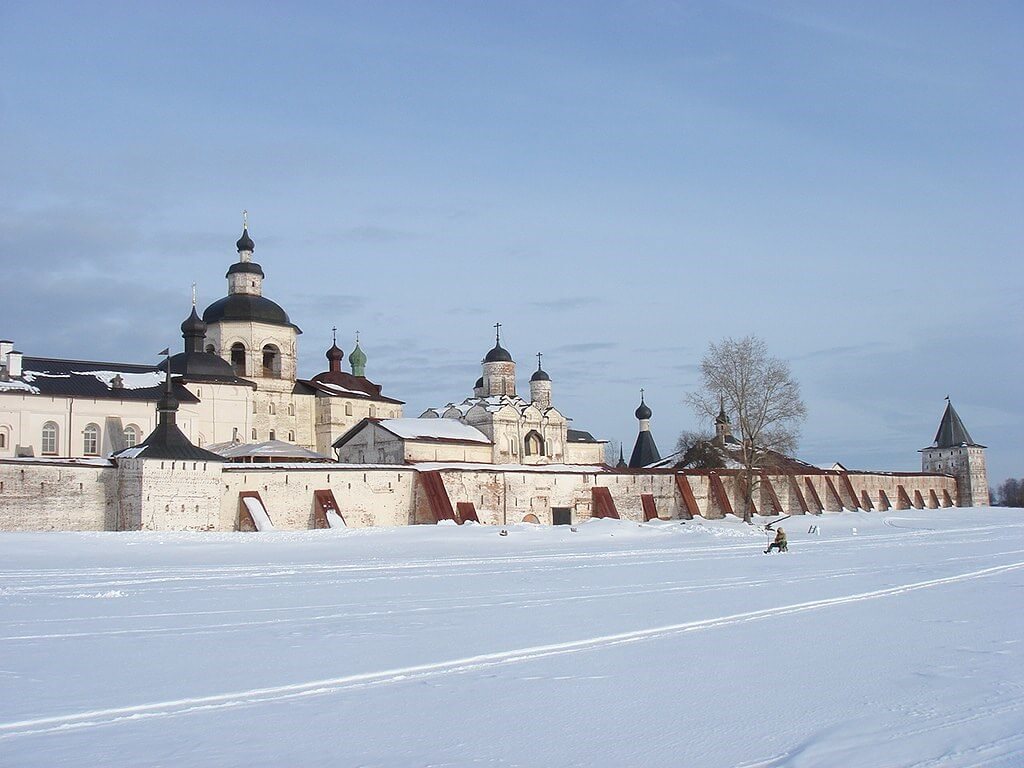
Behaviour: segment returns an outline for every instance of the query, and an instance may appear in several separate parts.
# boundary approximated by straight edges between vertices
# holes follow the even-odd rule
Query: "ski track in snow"
[[[592,637],[568,642],[539,645],[424,664],[226,693],[101,709],[0,723],[0,740],[120,724],[152,718],[159,718],[322,695],[462,673],[550,657],[574,654],[694,632],[698,632],[896,596],[919,590],[928,589],[1006,574],[1024,568],[1024,560],[941,577],[852,594],[802,602],[705,619]],[[921,733],[1024,709],[1024,700],[1018,696],[988,707],[957,714],[937,723],[931,721],[917,731]],[[980,760],[984,751],[1012,743],[1018,736],[1007,736],[995,742],[971,747]],[[792,752],[757,763],[747,763],[747,767],[785,765],[796,755]],[[901,729],[901,736],[914,735],[914,729]],[[936,763],[922,762],[922,767]]]

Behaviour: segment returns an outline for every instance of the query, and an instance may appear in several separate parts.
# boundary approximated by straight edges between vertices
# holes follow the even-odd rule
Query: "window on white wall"
[[[98,455],[99,451],[99,427],[95,424],[88,424],[83,431],[83,451],[84,455]]]
[[[128,425],[124,431],[124,435],[125,447],[130,448],[137,446],[140,431],[138,427],[134,425]]]
[[[44,454],[52,455],[57,453],[57,447],[58,443],[59,431],[57,424],[53,422],[48,422],[43,426],[42,433],[42,439],[41,452]]]
[[[295,408],[294,403],[289,403],[288,410],[288,415],[290,416],[294,416],[295,414]]]
[[[369,414],[370,418],[373,418],[377,416],[376,406],[372,405],[369,408]]]
[[[251,432],[251,438],[254,442],[257,438],[257,432],[255,428],[253,428]]]
[[[6,428],[0,428],[0,449],[7,449],[7,433]]]
[[[271,415],[275,415],[276,411],[274,402],[270,402],[269,404],[268,402],[268,413]]]
[[[295,439],[295,435],[294,431],[289,431],[288,434],[288,441],[294,443]]]
[[[345,406],[345,415],[347,416],[351,416],[353,412],[351,403],[346,403]]]
[[[272,441],[276,439],[276,431],[274,430],[270,430],[269,433],[269,440]]]

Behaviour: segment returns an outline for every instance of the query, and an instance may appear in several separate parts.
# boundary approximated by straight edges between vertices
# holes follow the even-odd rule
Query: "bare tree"
[[[674,465],[678,468],[705,469],[720,468],[724,466],[723,457],[713,444],[711,436],[701,432],[683,431],[678,438],[676,446],[676,453],[680,456],[680,460]]]
[[[1013,478],[1009,478],[1000,485],[998,491],[999,506],[1016,507],[1024,507],[1024,480]]]
[[[787,363],[770,355],[763,340],[751,334],[741,339],[727,338],[716,344],[711,343],[701,363],[702,390],[688,394],[686,400],[701,418],[712,420],[723,406],[739,430],[741,460],[743,467],[741,482],[743,497],[743,520],[751,522],[754,495],[759,481],[758,469],[769,452],[790,453],[795,450],[798,441],[800,425],[806,414],[806,409]]]

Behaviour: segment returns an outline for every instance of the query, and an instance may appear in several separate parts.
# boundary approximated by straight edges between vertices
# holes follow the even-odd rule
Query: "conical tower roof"
[[[957,412],[947,397],[947,405],[931,448],[947,448],[967,446],[985,447],[973,441]]]

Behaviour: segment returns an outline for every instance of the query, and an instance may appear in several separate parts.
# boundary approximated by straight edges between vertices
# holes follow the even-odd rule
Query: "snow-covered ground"
[[[514,525],[504,537],[495,528],[478,526],[235,534],[0,534],[0,765],[77,765],[586,766],[1024,766],[1024,511],[985,509],[832,514],[788,519],[789,554],[764,556],[765,533],[736,521],[647,524],[597,520],[571,529]]]

